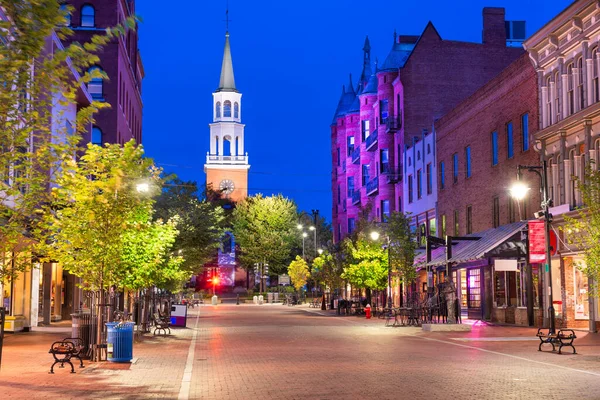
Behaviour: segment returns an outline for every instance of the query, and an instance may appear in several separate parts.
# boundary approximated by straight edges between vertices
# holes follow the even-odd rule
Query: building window
[[[96,76],[103,72],[101,68],[94,66],[89,69],[88,72],[90,74],[97,75],[88,82],[88,90],[91,95],[93,99],[98,100],[103,99],[103,78],[100,76]]]
[[[515,213],[514,202],[513,198],[509,196],[508,199],[508,213],[509,217],[508,222],[511,223],[515,222]]]
[[[445,187],[445,164],[444,162],[440,162],[439,166],[440,180],[440,189],[444,189]]]
[[[420,161],[421,159],[420,151],[417,151],[417,161]]]
[[[529,149],[530,141],[528,125],[528,115],[527,113],[523,115],[522,115],[521,119],[522,137],[523,142],[522,145],[522,150],[524,151],[528,151]]]
[[[409,175],[408,180],[408,202],[409,204],[413,202],[413,175]]]
[[[426,167],[427,190],[427,192],[428,195],[432,194],[433,181],[432,180],[432,164],[430,163],[428,163]]]
[[[341,241],[342,236],[341,233],[342,229],[341,228],[341,224],[338,224],[338,230],[337,228],[338,237],[338,241]]]
[[[380,172],[383,174],[387,174],[390,172],[389,163],[389,154],[388,149],[381,149],[380,152]]]
[[[238,119],[239,117],[239,106],[238,102],[235,102],[234,105],[234,118]]]
[[[471,161],[471,150],[470,146],[467,146],[465,149],[465,155],[466,161],[465,159],[466,169],[466,177],[469,178],[470,178],[472,174]]]
[[[351,198],[354,192],[354,177],[348,177],[347,180],[347,197],[350,198]]]
[[[453,183],[455,183],[455,185],[458,181],[458,166],[459,168],[458,161],[458,155],[456,152],[453,156]]]
[[[388,101],[389,100],[385,99],[380,101],[380,120],[381,124],[383,124],[387,123],[387,121],[389,114],[388,105]]]
[[[337,165],[338,167],[342,164],[341,163],[340,148],[339,147],[336,149],[337,161]]]
[[[369,137],[370,133],[370,121],[368,120],[362,120],[361,123],[362,140],[363,142]]]
[[[466,232],[467,234],[471,234],[472,232],[472,206],[470,205],[469,204],[466,208]]]
[[[578,65],[578,83],[577,87],[578,103],[578,109],[580,110],[584,108],[584,103],[585,105],[584,99],[583,80],[584,72],[583,65],[583,61],[582,57],[579,57],[577,65]]]
[[[499,204],[499,198],[494,196],[493,201],[493,211],[492,215],[493,219],[493,227],[496,228],[501,225],[500,224],[500,220],[499,213],[500,215]]]
[[[507,158],[511,159],[514,155],[514,146],[513,127],[512,122],[510,122],[506,124],[507,145]]]
[[[337,203],[340,204],[341,202],[341,189],[340,185],[338,185],[337,190]]]
[[[568,110],[569,114],[573,114],[575,109],[574,103],[575,99],[574,94],[574,66],[572,62],[567,68],[568,81],[567,90],[567,98]]]
[[[93,6],[88,4],[85,4],[81,9],[81,26],[84,27],[94,27],[95,25],[95,10]]]
[[[97,127],[93,127],[92,129],[91,142],[92,144],[97,145],[102,145],[103,141],[102,135],[102,131]]]
[[[494,166],[498,164],[498,136],[497,132],[492,132],[491,136],[492,142],[492,165]]]
[[[408,165],[409,167],[413,165],[412,164],[411,157],[408,157]]]
[[[366,186],[369,180],[369,164],[363,164],[362,167],[362,186]]]
[[[431,154],[431,145],[429,144],[427,144],[427,154]]]
[[[223,116],[226,118],[231,117],[231,102],[228,100],[226,100],[223,105]]]
[[[218,102],[216,104],[216,119],[222,118],[221,117],[221,104],[222,103]]]
[[[460,211],[456,210],[454,212],[454,236],[459,236],[459,212]]]
[[[417,198],[420,199],[422,198],[422,171],[423,170],[419,169],[417,171]]]
[[[61,4],[60,7],[60,9],[63,14],[65,18],[65,22],[64,26],[70,26],[71,24],[71,15],[68,9],[68,8],[67,4]]]
[[[402,212],[403,208],[402,197],[398,197],[398,212]]]
[[[447,233],[446,226],[446,215],[442,215],[441,218],[441,236],[444,237],[446,236],[446,231]]]
[[[350,157],[351,157],[354,151],[354,136],[348,136],[347,139],[347,156]]]
[[[599,62],[598,57],[598,47],[596,47],[591,52],[592,56],[593,66],[593,85],[594,97],[593,95],[594,102],[596,102],[600,101],[600,91],[598,75],[598,66]]]
[[[355,228],[355,218],[348,218],[348,234],[352,234]]]
[[[436,220],[437,219],[433,218],[429,220],[429,235],[434,236],[436,236],[437,231],[436,230]]]
[[[381,203],[381,221],[387,221],[390,215],[390,204],[389,200],[382,200]]]

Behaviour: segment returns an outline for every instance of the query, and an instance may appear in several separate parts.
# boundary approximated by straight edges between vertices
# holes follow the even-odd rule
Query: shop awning
[[[455,264],[459,264],[482,259],[489,257],[516,257],[520,254],[521,256],[525,256],[524,245],[521,241],[520,233],[526,225],[528,221],[520,221],[484,231],[467,235],[470,237],[478,237],[481,239],[474,241],[458,241],[453,243],[452,250],[453,257],[449,261]],[[426,254],[416,255],[414,264],[418,268],[422,268],[427,265],[433,267],[446,265],[446,251],[445,247],[440,247],[432,250],[432,258],[431,262],[426,264]]]

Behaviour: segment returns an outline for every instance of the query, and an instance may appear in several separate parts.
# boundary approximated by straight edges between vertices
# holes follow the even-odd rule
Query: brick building
[[[576,181],[584,179],[585,167],[594,162],[595,169],[600,163],[600,88],[599,84],[600,68],[600,10],[597,2],[589,0],[577,0],[525,41],[524,45],[537,72],[539,91],[539,130],[534,136],[541,156],[548,164],[549,191],[555,207],[550,211],[554,218],[552,226],[560,232],[558,254],[552,258],[552,282],[545,281],[545,286],[551,286],[554,300],[557,325],[597,330],[600,317],[597,298],[588,295],[595,282],[576,266],[586,264],[580,249],[568,245],[570,232],[561,230],[565,215],[575,217],[579,215],[576,209],[584,206]]]
[[[138,32],[130,29],[125,35],[121,35],[106,46],[100,54],[100,61],[98,65],[91,67],[100,69],[107,74],[108,79],[104,80],[97,79],[88,84],[88,89],[95,100],[106,101],[112,106],[108,109],[104,109],[95,118],[97,123],[93,128],[90,141],[94,143],[124,143],[132,139],[138,143],[142,143],[142,82],[144,75],[144,70],[138,46]],[[64,3],[74,7],[69,23],[75,34],[69,39],[82,43],[88,42],[93,35],[101,33],[106,28],[116,26],[135,14],[135,0],[69,0]]]
[[[370,218],[380,220],[393,211],[409,211],[415,216],[414,225],[423,224],[427,228],[436,225],[435,209],[420,210],[407,200],[408,188],[406,172],[403,164],[405,144],[416,144],[424,129],[431,130],[431,124],[492,78],[520,55],[524,50],[506,46],[504,8],[484,8],[483,13],[483,43],[469,43],[442,39],[433,24],[429,23],[420,36],[394,36],[392,48],[382,64],[372,71],[370,42],[365,41],[362,72],[355,90],[352,80],[343,90],[331,127],[333,218],[334,240],[339,241],[352,231],[360,210],[370,206]]]
[[[526,284],[527,280],[526,246],[520,234],[526,224],[516,222],[533,218],[533,212],[540,210],[540,191],[532,190],[530,196],[518,203],[509,195],[509,188],[516,179],[517,165],[539,165],[539,155],[534,149],[533,136],[537,130],[538,110],[537,77],[527,54],[523,53],[520,57],[489,82],[435,123],[438,170],[438,213],[440,221],[440,237],[474,235],[482,238],[471,246],[481,246],[481,253],[472,253],[470,258],[465,257],[454,265],[454,280],[458,288],[463,310],[472,317],[506,323],[528,325]],[[541,288],[539,284],[531,286],[534,294],[530,312],[541,319],[539,292]],[[522,176],[531,187],[539,187],[538,177],[532,174]],[[533,265],[533,282],[539,282],[540,265]],[[508,269],[496,259],[513,260],[514,268]],[[487,240],[498,232],[503,232],[503,239],[496,241]],[[445,258],[432,267],[445,267]],[[452,253],[458,254],[458,247],[467,245],[458,243]],[[519,249],[516,254],[503,248]]]

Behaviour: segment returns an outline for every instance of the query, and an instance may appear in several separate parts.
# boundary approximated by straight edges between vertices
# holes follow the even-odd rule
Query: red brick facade
[[[477,232],[523,219],[533,218],[532,214],[540,208],[540,196],[538,190],[532,190],[525,201],[518,204],[510,198],[508,189],[515,180],[518,165],[539,165],[539,154],[534,150],[533,136],[537,130],[538,112],[538,96],[536,75],[527,55],[523,54],[520,58],[435,124],[438,162],[444,164],[444,187],[442,188],[441,169],[438,164],[438,216],[446,218],[447,234],[467,235],[467,206],[471,207],[471,232]],[[529,149],[523,152],[523,134],[522,119],[526,113],[528,117]],[[513,146],[514,152],[512,158],[508,157],[507,126],[512,123]],[[492,132],[497,132],[497,165],[492,164]],[[458,154],[458,182],[453,182],[453,154]],[[530,187],[537,188],[539,184],[535,175],[525,173],[522,178],[531,182]],[[471,157],[471,177],[467,177],[466,147],[470,145]],[[494,198],[497,198],[497,209],[498,217],[494,218]],[[454,231],[456,221],[459,227],[458,232]],[[458,212],[458,221],[454,219],[455,212]]]
[[[105,46],[100,55],[100,62],[97,66],[103,70],[108,76],[108,80],[103,81],[102,94],[102,99],[112,106],[108,109],[102,110],[96,117],[96,122],[95,126],[102,131],[102,143],[124,143],[133,138],[138,143],[142,143],[142,113],[141,84],[144,74],[143,67],[138,49],[138,37],[136,31],[130,31],[125,35]],[[135,14],[135,0],[67,0],[74,9],[71,16],[71,26],[74,31],[72,40],[84,43],[90,40],[93,35],[101,33],[105,28],[114,26],[125,21],[125,19]],[[94,6],[94,27],[82,26],[82,7],[89,5]]]

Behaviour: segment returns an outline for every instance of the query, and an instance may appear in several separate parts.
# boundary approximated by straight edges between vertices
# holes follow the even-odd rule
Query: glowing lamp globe
[[[513,185],[510,189],[510,196],[517,200],[521,200],[525,198],[530,188],[522,182],[517,182],[513,184]]]

